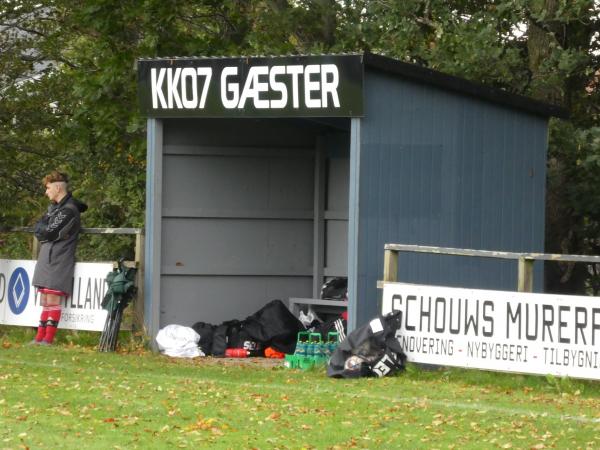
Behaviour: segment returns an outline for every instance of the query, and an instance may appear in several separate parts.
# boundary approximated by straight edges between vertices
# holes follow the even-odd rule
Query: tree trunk
[[[527,46],[529,58],[529,67],[531,74],[531,92],[534,97],[540,100],[556,104],[562,104],[563,96],[563,89],[555,84],[554,80],[547,80],[549,74],[545,63],[552,58],[553,48],[560,45],[556,38],[558,31],[553,23],[555,17],[559,6],[558,0],[533,0],[531,3],[531,8],[528,15],[528,35]]]

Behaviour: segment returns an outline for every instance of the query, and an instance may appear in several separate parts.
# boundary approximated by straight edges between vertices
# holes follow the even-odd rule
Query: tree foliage
[[[87,226],[143,226],[145,186],[145,120],[137,110],[135,60],[142,57],[328,53],[372,51],[566,107],[572,118],[568,121],[551,121],[549,157],[546,252],[598,253],[600,221],[596,183],[600,170],[599,84],[600,80],[600,6],[596,0],[260,0],[250,2],[243,0],[4,0],[0,5],[0,179],[0,223],[11,226],[31,224],[44,206],[39,179],[48,169],[58,167],[71,173],[77,194],[92,206],[84,221]],[[566,285],[571,292],[581,291],[592,280],[584,267],[565,266],[549,277],[555,290]]]

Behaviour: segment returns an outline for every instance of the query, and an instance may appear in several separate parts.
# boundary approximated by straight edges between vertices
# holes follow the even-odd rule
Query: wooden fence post
[[[137,293],[135,298],[132,325],[134,333],[135,332],[144,330],[144,262],[145,258],[144,253],[145,253],[144,244],[144,234],[141,229],[136,235],[135,246],[135,262],[137,270],[136,281],[137,289]]]
[[[518,283],[517,290],[520,292],[533,292],[533,273],[534,259],[525,257],[520,257],[518,261]]]
[[[384,265],[383,282],[393,282],[397,281],[398,265],[398,253],[396,250],[384,249]]]
[[[37,260],[39,253],[39,242],[37,238],[32,233],[32,243],[31,247],[32,251],[32,258],[33,260]]]

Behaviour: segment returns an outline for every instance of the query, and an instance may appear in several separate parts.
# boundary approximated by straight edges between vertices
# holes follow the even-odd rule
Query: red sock
[[[54,339],[60,319],[61,315],[61,305],[54,306],[48,307],[49,309],[48,317],[45,336],[43,340],[48,343],[52,343]]]
[[[48,312],[47,307],[43,307],[35,339],[35,341],[39,342],[43,340],[44,336],[45,336],[48,316],[49,310]]]

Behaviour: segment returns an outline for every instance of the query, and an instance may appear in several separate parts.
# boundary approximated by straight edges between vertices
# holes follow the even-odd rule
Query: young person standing
[[[35,235],[41,245],[35,269],[32,283],[39,291],[42,310],[37,334],[33,342],[43,345],[52,345],[60,319],[63,299],[72,294],[73,279],[76,249],[81,226],[80,221],[80,214],[87,210],[87,206],[73,197],[68,189],[68,175],[57,171],[53,171],[41,180],[46,189],[45,194],[51,202],[46,213],[37,223],[35,227]]]

